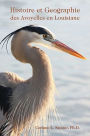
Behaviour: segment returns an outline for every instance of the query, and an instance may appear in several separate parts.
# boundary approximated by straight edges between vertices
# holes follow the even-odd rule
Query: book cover
[[[90,31],[90,20],[89,16],[90,12],[90,4],[89,0],[72,0],[74,1],[66,0],[54,0],[50,1],[46,0],[37,0],[28,1],[22,0],[0,0],[0,136],[28,135],[29,136],[77,136],[89,136],[90,134],[90,70],[90,44],[89,46],[90,38],[89,39]]]

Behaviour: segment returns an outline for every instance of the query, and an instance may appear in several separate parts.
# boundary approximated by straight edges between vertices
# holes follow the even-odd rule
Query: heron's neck
[[[46,84],[46,83],[50,84],[52,81],[53,80],[52,73],[51,65],[48,57],[43,51],[38,48],[30,46],[31,45],[27,44],[32,42],[29,40],[33,38],[31,36],[33,35],[28,34],[30,33],[25,31],[21,31],[19,32],[15,35],[14,36],[12,40],[12,41],[11,45],[12,43],[11,49],[13,56],[18,60],[25,63],[30,63],[32,65],[33,73],[32,80],[38,83],[39,81],[39,85],[41,83]]]
[[[33,57],[30,57],[30,61],[29,62],[32,66],[33,73],[32,80],[38,84],[36,85],[40,84],[38,85],[42,84],[40,85],[44,86],[48,85],[49,87],[50,83],[51,85],[53,81],[52,70],[50,61],[48,57],[44,52],[39,49],[36,48],[37,52],[36,51],[36,56],[35,61],[32,61],[31,58]]]

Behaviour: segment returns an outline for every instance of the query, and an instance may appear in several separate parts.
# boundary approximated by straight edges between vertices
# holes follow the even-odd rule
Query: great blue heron
[[[64,44],[55,39],[54,35],[47,29],[40,26],[30,25],[21,28],[13,32],[8,35],[2,40],[0,44],[7,44],[12,35],[13,37],[11,43],[11,51],[14,57],[21,62],[26,63],[28,63],[32,65],[33,73],[32,77],[27,80],[24,80],[14,73],[9,72],[1,73],[0,74],[0,136],[10,136],[19,135],[28,123],[32,123],[33,122],[38,118],[38,120],[41,116],[43,117],[46,113],[52,106],[53,105],[52,103],[54,99],[54,93],[55,87],[52,74],[52,70],[49,58],[48,57],[42,50],[36,47],[31,46],[31,43],[35,43],[47,46],[52,48],[53,47],[57,49],[61,50],[79,58],[84,59],[86,58],[84,57],[75,51]]]

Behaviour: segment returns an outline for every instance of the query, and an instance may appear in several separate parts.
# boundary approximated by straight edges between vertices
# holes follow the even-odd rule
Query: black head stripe
[[[22,30],[26,30],[31,32],[35,32],[39,34],[46,34],[51,35],[51,33],[46,29],[42,27],[31,25],[29,26],[25,26],[27,27],[22,28]]]
[[[16,30],[17,31],[12,32],[11,35],[12,35],[22,30],[30,31],[31,32],[35,32],[39,34],[44,34],[53,35],[49,32],[50,31],[44,28],[39,26],[29,25],[30,26],[26,26]]]

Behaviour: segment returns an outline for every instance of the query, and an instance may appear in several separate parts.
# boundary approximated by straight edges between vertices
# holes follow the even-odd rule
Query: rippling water
[[[4,1],[6,0],[0,0],[0,40],[7,34],[16,29],[23,26],[30,24],[36,24],[43,25],[50,29],[51,31],[55,33],[56,37],[61,41],[69,45],[74,49],[83,54],[87,59],[85,61],[68,55],[62,52],[51,50],[49,50],[43,47],[39,47],[42,49],[47,53],[51,60],[54,78],[58,92],[57,91],[58,95],[55,96],[56,104],[59,113],[61,117],[60,124],[60,125],[68,127],[71,125],[74,126],[79,126],[79,129],[67,130],[59,130],[57,133],[56,129],[53,131],[51,131],[51,135],[60,136],[58,135],[65,136],[82,136],[82,135],[86,136],[90,136],[90,16],[90,1],[88,0],[75,0],[71,1],[67,0],[65,1],[57,0],[53,0],[48,2],[48,0],[40,0],[36,1],[34,0],[30,1],[20,0],[13,0],[15,1],[10,0]],[[80,20],[78,21],[24,21],[10,21],[10,7],[12,6],[20,8],[20,7],[24,8],[28,7],[29,8],[40,8],[50,6],[48,7],[55,8],[67,8],[72,6],[73,7],[80,8],[81,12],[80,13]],[[7,54],[4,47],[3,50],[0,50],[0,72],[3,71],[10,71],[14,72],[18,74],[27,80],[29,73],[31,77],[31,68],[29,65],[25,65],[15,60],[12,56],[10,52],[10,46],[8,46],[9,54]]]

